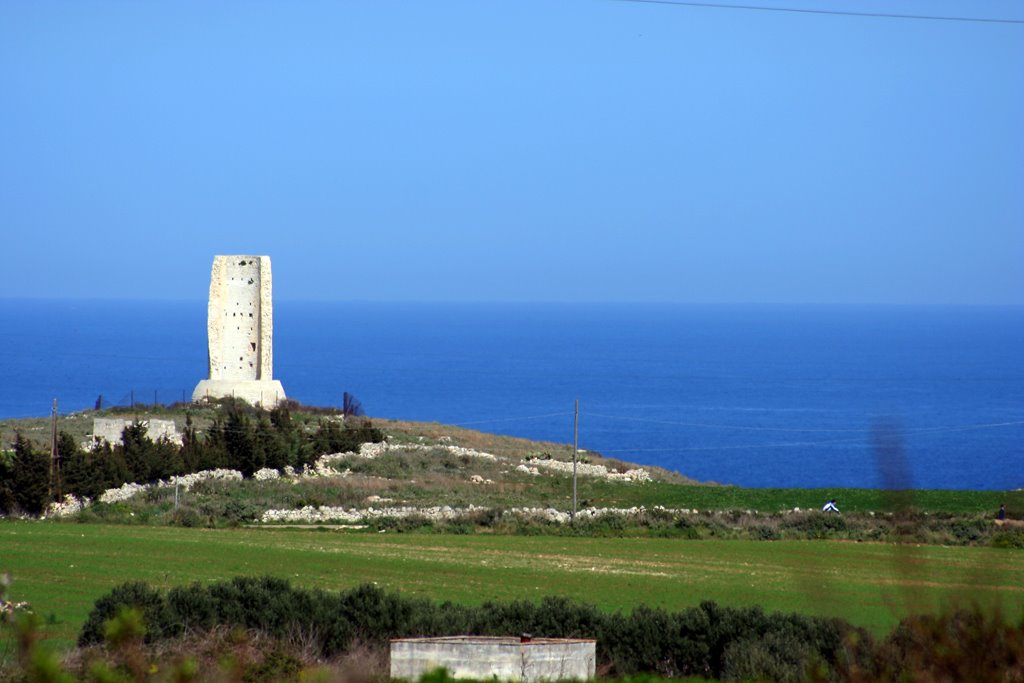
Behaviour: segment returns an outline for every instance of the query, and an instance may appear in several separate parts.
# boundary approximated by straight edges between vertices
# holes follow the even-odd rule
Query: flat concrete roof
[[[473,643],[501,645],[535,645],[581,643],[596,643],[595,639],[554,638],[532,637],[524,642],[519,636],[480,636],[459,635],[455,636],[427,637],[394,638],[389,642],[453,643]]]

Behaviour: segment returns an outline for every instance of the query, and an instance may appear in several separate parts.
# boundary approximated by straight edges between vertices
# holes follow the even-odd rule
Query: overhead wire
[[[1004,24],[1024,24],[1024,20],[997,18],[910,14],[816,9],[773,6],[746,5],[708,2],[695,2],[687,0],[612,0],[616,2],[624,2],[640,4],[669,5],[689,7],[742,10],[807,14],[845,16],[873,18],[962,22]]]

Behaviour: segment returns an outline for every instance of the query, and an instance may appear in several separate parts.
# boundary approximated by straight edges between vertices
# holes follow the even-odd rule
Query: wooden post
[[[572,495],[572,509],[571,520],[574,521],[577,511],[577,464],[578,442],[579,401],[580,399],[576,399],[574,413],[574,431],[573,464]]]
[[[48,496],[51,501],[56,500],[61,496],[60,485],[59,481],[60,475],[60,471],[58,458],[57,435],[57,399],[55,398],[52,405],[51,436],[50,486],[48,492]]]

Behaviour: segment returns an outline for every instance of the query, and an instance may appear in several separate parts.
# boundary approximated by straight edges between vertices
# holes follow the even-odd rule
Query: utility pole
[[[572,496],[572,511],[571,520],[574,521],[577,511],[577,464],[578,442],[579,401],[580,399],[576,399],[574,413],[574,432],[573,465]]]
[[[48,496],[51,501],[59,499],[61,495],[59,457],[57,443],[57,399],[54,397],[52,406],[51,435],[50,485],[49,487]],[[54,495],[56,492],[56,499]]]

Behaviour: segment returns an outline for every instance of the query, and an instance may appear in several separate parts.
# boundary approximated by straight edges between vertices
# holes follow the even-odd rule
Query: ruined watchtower
[[[242,256],[215,256],[212,268],[208,306],[208,346],[209,368],[208,379],[200,381],[193,393],[192,401],[233,396],[270,408],[286,398],[281,382],[272,378],[272,286],[270,258],[266,256]]]

